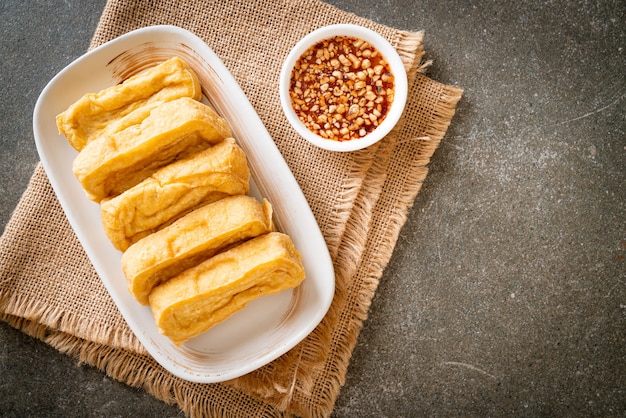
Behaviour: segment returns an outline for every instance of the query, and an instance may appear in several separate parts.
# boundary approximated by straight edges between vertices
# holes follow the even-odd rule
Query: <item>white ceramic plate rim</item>
[[[390,132],[397,123],[402,115],[406,103],[408,91],[408,82],[405,67],[398,53],[386,39],[373,30],[353,24],[337,24],[322,27],[311,32],[301,39],[292,49],[283,63],[280,76],[280,93],[281,105],[286,117],[297,132],[308,141],[317,146],[326,150],[343,152],[359,150],[367,147],[377,142]],[[340,142],[322,138],[310,131],[298,118],[291,104],[289,93],[290,80],[292,70],[300,56],[310,47],[318,42],[339,35],[350,36],[365,40],[376,47],[381,54],[386,58],[395,77],[395,93],[394,100],[387,116],[381,125],[363,138]]]
[[[236,81],[218,57],[204,41],[189,31],[174,26],[160,25],[135,30],[94,49],[74,61],[53,78],[43,90],[35,106],[33,117],[33,127],[36,144],[44,168],[72,227],[101,279],[124,318],[141,343],[160,365],[173,374],[186,380],[201,383],[219,382],[240,376],[265,365],[288,351],[305,338],[320,322],[330,306],[334,293],[334,272],[328,249],[312,212],[297,182],[259,117]],[[195,70],[202,73],[203,89],[210,96],[208,102],[229,122],[235,138],[247,154],[252,174],[251,195],[266,197],[273,203],[276,225],[289,235],[302,255],[307,277],[297,289],[258,299],[232,317],[179,348],[158,332],[149,308],[139,305],[128,293],[121,269],[121,253],[112,247],[101,226],[99,206],[88,200],[72,172],[71,163],[77,154],[57,131],[54,117],[86,92],[95,92],[120,82],[119,73],[134,58],[162,56],[163,60],[173,52],[185,58]]]

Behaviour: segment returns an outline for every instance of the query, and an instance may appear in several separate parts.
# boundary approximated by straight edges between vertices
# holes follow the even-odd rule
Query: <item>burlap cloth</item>
[[[427,173],[426,166],[451,121],[462,90],[433,81],[422,74],[424,53],[421,34],[391,29],[314,0],[246,1],[214,2],[210,0],[169,1],[111,0],[106,6],[94,36],[92,48],[136,28],[158,24],[172,24],[188,29],[203,38],[222,60],[240,83],[292,170],[310,204],[328,244],[336,272],[336,294],[329,312],[318,328],[291,351],[261,369],[240,378],[219,384],[194,384],[172,376],[148,356],[126,324],[93,269],[67,221],[40,164],[0,239],[0,318],[18,328],[132,386],[140,386],[164,402],[175,403],[189,416],[329,416],[344,380],[349,360],[384,268],[390,258],[401,227]],[[280,108],[278,93],[279,68],[290,47],[307,33],[325,24],[356,23],[378,31],[398,49],[407,67],[411,87],[406,112],[398,127],[379,144],[356,153],[332,153],[309,146],[290,128]]]

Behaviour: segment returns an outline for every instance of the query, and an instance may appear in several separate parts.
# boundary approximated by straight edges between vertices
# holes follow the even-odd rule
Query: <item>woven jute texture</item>
[[[329,416],[344,380],[349,360],[384,268],[390,258],[401,227],[427,173],[427,164],[446,132],[462,90],[436,82],[424,75],[423,33],[396,30],[350,14],[315,0],[282,0],[261,2],[194,0],[173,2],[154,0],[111,0],[106,6],[91,44],[92,48],[132,30],[156,24],[172,24],[188,29],[204,39],[223,61],[244,90],[297,179],[317,219],[333,259],[336,276],[336,291],[332,306],[320,325],[301,343],[277,360],[243,377],[217,384],[194,384],[170,375],[147,354],[130,330],[99,279],[67,221],[43,169],[39,164],[1,239],[0,244],[0,318],[23,331],[131,386],[140,386],[164,402],[177,404],[187,416],[251,417],[256,416]],[[410,90],[405,114],[394,131],[378,144],[356,153],[333,153],[314,148],[297,136],[288,124],[280,108],[277,85],[280,66],[292,45],[317,27],[336,23],[355,23],[378,31],[399,51],[409,73]]]

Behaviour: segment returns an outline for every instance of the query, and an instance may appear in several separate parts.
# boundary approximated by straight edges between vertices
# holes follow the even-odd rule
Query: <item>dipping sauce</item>
[[[319,42],[311,47],[297,60],[291,75],[289,92],[292,106],[298,117],[310,131],[326,139],[338,141],[346,141],[364,137],[383,122],[394,99],[394,77],[387,62],[380,52],[368,42],[354,37],[337,36]]]

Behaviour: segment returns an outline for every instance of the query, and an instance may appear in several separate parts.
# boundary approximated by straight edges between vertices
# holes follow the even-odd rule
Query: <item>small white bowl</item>
[[[347,24],[339,24],[322,27],[310,33],[297,43],[288,55],[283,65],[280,76],[280,99],[283,110],[287,118],[296,131],[305,139],[316,146],[327,150],[343,152],[359,150],[374,144],[388,134],[398,121],[403,113],[407,98],[408,85],[406,72],[402,61],[397,52],[386,39],[374,31],[357,25]],[[372,131],[363,137],[344,141],[338,141],[321,137],[310,130],[301,122],[293,108],[289,94],[291,74],[296,62],[307,49],[321,41],[337,36],[347,36],[365,40],[380,52],[388,63],[394,78],[394,99],[383,122]]]

